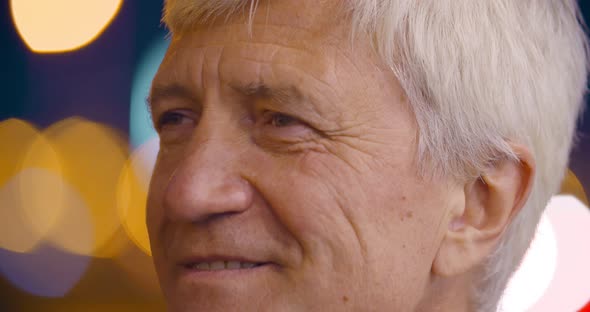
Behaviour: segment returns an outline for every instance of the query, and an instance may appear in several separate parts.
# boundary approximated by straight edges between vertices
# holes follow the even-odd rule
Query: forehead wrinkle
[[[179,85],[189,91],[194,98],[200,98],[202,94],[201,93],[200,84],[202,84],[202,77],[199,77],[199,72],[203,70],[204,58],[204,51],[198,49],[188,56],[181,52],[181,47],[173,43],[170,46],[158,71],[152,82],[152,89],[156,86],[162,86]]]
[[[243,24],[235,23],[229,23],[212,26],[199,26],[187,32],[173,35],[176,40],[172,41],[182,41],[180,38],[194,34],[198,34],[198,37],[205,38],[208,46],[219,45],[227,45],[227,42],[253,44],[269,44],[283,46],[289,49],[293,43],[297,44],[300,48],[298,50],[312,51],[317,49],[318,45],[339,45],[343,43],[349,43],[350,39],[347,32],[334,28],[333,32],[325,29],[313,32],[307,29],[286,24],[267,24],[254,26],[259,31],[254,31],[251,35]],[[228,33],[232,35],[229,38]],[[272,36],[267,35],[272,33]]]
[[[279,44],[271,42],[234,41],[230,41],[231,45],[224,44],[216,45],[218,47],[225,47],[224,51],[223,60],[239,59],[249,61],[265,63],[276,63],[276,59],[280,57],[283,53],[291,54],[287,59],[294,60],[299,60],[305,58],[315,59],[318,57],[314,53],[314,51],[290,46],[285,44]]]
[[[174,33],[180,33],[187,32],[197,27],[214,27],[226,25],[238,25],[250,32],[254,26],[260,26],[275,25],[295,27],[299,29],[320,33],[325,31],[327,27],[342,24],[344,20],[349,19],[348,6],[343,4],[341,0],[335,1],[300,0],[296,1],[288,1],[274,0],[260,3],[254,6],[254,10],[249,12],[238,10],[227,12],[205,12],[199,17],[195,23],[180,23],[180,25],[169,25],[172,29]]]
[[[309,102],[317,115],[321,109],[317,106],[323,104],[316,95],[334,94],[335,91],[326,80],[331,78],[324,79],[316,77],[317,75],[333,76],[333,73],[325,74],[331,70],[333,66],[320,66],[324,68],[318,73],[314,71],[309,72],[297,65],[279,62],[275,60],[262,60],[254,58],[245,57],[241,55],[236,58],[225,55],[222,61],[224,68],[220,77],[223,83],[231,87],[236,91],[245,95],[265,97],[287,104],[295,102],[300,103]],[[311,80],[313,83],[305,83],[305,86],[316,86],[309,90],[305,90],[308,88],[300,88],[297,84],[297,80]],[[251,64],[250,70],[236,72],[236,64]],[[283,71],[286,67],[291,73],[285,74],[286,73],[277,74],[277,71]],[[300,60],[298,63],[302,64],[306,62]],[[281,49],[275,49],[272,53]],[[319,91],[317,86],[321,86]],[[232,49],[226,49],[227,52]],[[286,59],[284,56],[280,59]],[[295,71],[297,75],[292,74]],[[330,67],[329,71],[326,67]]]
[[[307,117],[315,116],[308,121],[315,120],[318,127],[327,131],[334,128],[338,128],[340,114],[335,115],[329,113],[321,108],[326,106],[324,102],[297,86],[290,83],[279,85],[273,85],[273,81],[267,84],[263,79],[250,83],[240,84],[240,82],[226,82],[227,85],[235,91],[246,96],[264,99],[268,99],[286,108],[292,108],[297,110],[302,109],[312,113],[312,115],[306,114]]]
[[[302,76],[313,81],[312,85],[317,86],[323,86],[322,90],[314,90],[312,91],[321,94],[325,94],[328,90],[333,96],[339,93],[335,90],[333,86],[326,80],[330,77],[317,77],[311,73],[309,73],[302,69],[298,67],[291,64],[281,63],[275,63],[272,67],[273,72],[273,76],[277,77],[276,69],[287,68],[292,71],[299,73],[301,77]],[[308,94],[312,99],[317,100],[312,96]],[[334,76],[332,79],[336,80]]]
[[[242,94],[250,97],[265,98],[270,99],[284,105],[291,105],[303,103],[307,98],[300,89],[293,85],[273,87],[267,84],[262,80],[250,83],[243,85],[238,85],[234,84],[229,87]]]
[[[255,74],[256,78],[255,81],[259,83],[265,78],[269,81],[276,81],[276,77],[284,76],[284,74],[279,75],[275,72],[286,68],[290,71],[295,71],[301,77],[308,77],[317,83],[329,88],[333,93],[334,91],[328,80],[336,80],[333,71],[325,68],[319,71],[317,70],[310,70],[308,71],[295,64],[274,61],[274,62],[249,58],[240,57],[240,60],[230,59],[226,58],[220,62],[224,70],[221,71],[220,79],[227,82],[231,85],[242,86],[235,88],[239,90],[242,89],[245,91],[245,85],[251,84],[252,86],[256,86],[252,83],[237,83],[232,81],[238,81],[246,79],[253,80],[252,78],[246,78],[244,73],[242,72],[239,78],[230,79],[231,76],[236,76],[236,64],[240,63],[245,64],[255,65],[257,69]],[[264,77],[265,75],[261,73],[263,66],[271,70],[270,75],[272,77]],[[278,89],[281,87],[269,84],[271,83],[264,83],[274,89]],[[293,85],[294,85],[294,82],[288,82]],[[305,92],[300,92],[301,94],[305,94]],[[251,72],[250,70],[245,72]],[[301,91],[298,87],[297,89]]]

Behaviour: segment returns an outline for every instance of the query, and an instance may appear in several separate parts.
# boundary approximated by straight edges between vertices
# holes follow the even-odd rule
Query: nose
[[[224,142],[220,139],[209,139],[205,141],[201,141],[181,162],[172,175],[166,189],[164,199],[165,212],[170,219],[179,222],[201,222],[209,220],[216,216],[243,212],[251,206],[253,197],[252,186],[239,174],[239,153],[231,142]]]

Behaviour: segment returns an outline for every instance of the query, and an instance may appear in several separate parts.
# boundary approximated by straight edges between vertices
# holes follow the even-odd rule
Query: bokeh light
[[[64,252],[49,243],[55,236],[67,239],[72,244],[82,244],[93,247],[92,228],[92,223],[85,207],[82,199],[77,192],[55,172],[41,168],[27,167],[14,177],[3,190],[17,199],[8,203],[13,211],[25,211],[30,205],[39,216],[29,213],[30,220],[37,220],[36,225],[32,230],[38,230],[40,222],[47,214],[42,208],[52,211],[59,209],[67,218],[48,217],[53,219],[47,233],[33,232],[37,240],[32,250],[27,250],[27,253],[15,252],[0,248],[0,272],[15,286],[34,295],[45,297],[62,297],[74,286],[83,274],[89,262],[89,258]],[[69,230],[70,237],[65,236],[63,230]],[[26,156],[23,164],[30,164]],[[21,187],[15,191],[11,186]],[[33,150],[43,153],[39,148]],[[20,234],[25,233],[22,228]]]
[[[48,140],[31,125],[20,120],[12,119],[0,123],[0,141],[9,153],[3,153],[0,157],[0,203],[0,247],[15,252],[28,252],[37,245],[54,225],[64,211],[66,197],[63,182],[60,177],[61,171],[61,164],[57,154]],[[34,154],[34,158],[29,157]]]
[[[29,123],[16,119],[9,119],[0,123],[0,140],[4,151],[11,151],[0,153],[0,204],[0,244],[0,248],[18,252],[25,252],[30,250],[41,240],[41,235],[34,232],[27,222],[22,212],[18,188],[20,184],[16,181],[11,181],[18,172],[23,157],[32,143],[39,135],[37,129]]]
[[[44,241],[51,244],[56,248],[60,248],[67,253],[73,253],[85,256],[93,256],[97,245],[96,230],[97,225],[86,202],[79,191],[69,184],[66,180],[61,183],[64,187],[61,215],[49,232],[44,236]],[[29,196],[40,196],[37,194],[29,194]]]
[[[519,312],[526,311],[538,301],[543,296],[550,285],[553,279],[557,264],[558,251],[555,233],[548,217],[543,215],[534,238],[521,264],[511,279],[503,295],[498,311],[505,312]]]
[[[127,233],[133,242],[142,250],[148,254],[151,254],[147,229],[146,224],[146,202],[148,189],[151,176],[154,168],[159,147],[159,140],[155,137],[135,150],[129,159],[125,168],[120,177],[118,194],[117,198],[118,202],[118,209],[121,221]]]
[[[569,195],[554,196],[547,207],[546,214],[550,219],[555,231],[558,250],[557,266],[552,283],[545,294],[530,310],[537,312],[570,311],[576,311],[585,305],[590,298],[590,289],[589,285],[590,277],[590,250],[587,240],[590,235],[590,209],[577,198]]]
[[[558,195],[553,197],[549,203],[543,216],[532,244],[519,268],[512,277],[501,301],[498,311],[505,312],[516,312],[527,311],[542,312],[565,311],[576,311],[586,304],[590,296],[590,289],[587,284],[590,279],[590,250],[585,240],[590,234],[590,209],[576,197],[569,195]]]
[[[87,45],[97,38],[106,28],[117,14],[122,4],[122,0],[54,0],[50,1],[44,0],[10,0],[11,13],[15,26],[23,40],[31,50],[41,53],[50,53],[63,52],[75,50]]]
[[[0,190],[0,200],[2,200],[2,248],[13,251],[22,253],[30,251],[47,236],[49,231],[54,228],[56,222],[70,204],[71,194],[68,194],[63,180],[52,172],[47,170],[35,168],[28,168],[19,173]]]
[[[13,253],[0,248],[0,273],[10,281],[14,285],[20,289],[36,296],[56,298],[65,296],[78,282],[86,270],[89,264],[90,258],[84,256],[71,254],[47,244],[42,244],[29,253]]]
[[[25,154],[34,140],[36,140],[39,135],[38,130],[31,123],[17,119],[7,119],[7,120],[0,122],[0,142],[2,142],[2,152],[0,154],[0,186],[2,185],[16,174]]]
[[[534,311],[539,312],[560,310],[564,307],[570,307],[572,311],[582,306],[584,302],[590,298],[590,287],[582,284],[590,279],[590,269],[586,263],[590,263],[590,249],[572,243],[579,238],[583,240],[590,236],[590,213],[587,196],[582,184],[572,171],[568,170],[561,186],[560,195],[554,196],[548,205],[542,218],[533,241],[522,263],[511,279],[505,292],[498,310],[504,312]],[[576,291],[571,291],[576,278],[579,284]],[[575,261],[570,258],[586,259]],[[576,253],[579,248],[583,252]]]
[[[133,84],[131,92],[130,119],[130,140],[133,147],[137,147],[156,137],[157,135],[152,125],[150,114],[146,106],[146,99],[149,94],[151,83],[165,54],[170,43],[162,36],[158,36],[141,58],[138,68],[134,75]]]
[[[567,194],[575,196],[577,198],[587,206],[590,206],[587,195],[583,186],[576,175],[572,171],[568,169],[561,186],[560,194]]]
[[[68,212],[64,219],[71,218],[72,213],[81,214],[88,213],[90,217],[88,224],[69,222],[72,220],[59,220],[63,225],[65,221],[69,226],[59,226],[60,231],[54,232],[51,238],[54,243],[68,251],[85,255],[93,255],[97,257],[112,257],[121,247],[109,244],[120,225],[119,219],[116,208],[116,196],[117,182],[121,171],[125,164],[127,152],[126,144],[115,131],[105,126],[78,118],[71,118],[55,124],[46,130],[44,134],[52,143],[59,155],[62,162],[64,180],[74,187],[85,203],[84,207],[85,211]],[[93,246],[88,245],[89,240],[75,239],[81,226],[93,229]],[[38,194],[29,194],[34,197]]]

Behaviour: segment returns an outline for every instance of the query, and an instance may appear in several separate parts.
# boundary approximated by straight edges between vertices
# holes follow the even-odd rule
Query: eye
[[[258,122],[259,127],[256,127],[255,137],[257,142],[262,145],[272,146],[276,147],[278,143],[290,145],[291,144],[300,143],[315,138],[317,134],[314,128],[305,121],[297,117],[283,113],[268,110],[263,112]]]
[[[186,125],[194,125],[194,119],[188,111],[177,110],[175,111],[170,111],[163,113],[157,121],[156,128],[161,131],[168,128],[181,126]]]
[[[299,125],[303,124],[296,118],[282,113],[268,111],[270,112],[265,112],[265,124],[270,125],[277,128],[283,128],[291,126]]]

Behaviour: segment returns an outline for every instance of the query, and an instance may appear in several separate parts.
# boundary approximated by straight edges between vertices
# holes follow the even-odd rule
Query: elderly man
[[[147,221],[155,265],[170,311],[494,311],[510,276],[526,251],[548,199],[557,191],[564,172],[586,85],[588,47],[575,0],[384,0],[167,0],[163,19],[171,32],[171,46],[153,82],[150,103],[161,146],[150,189]]]

